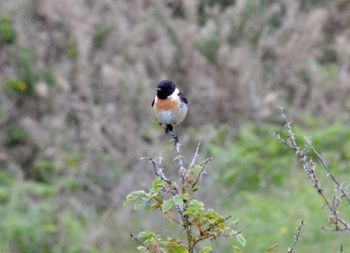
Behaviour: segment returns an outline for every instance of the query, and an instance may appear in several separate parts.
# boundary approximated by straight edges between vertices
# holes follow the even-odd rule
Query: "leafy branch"
[[[206,253],[212,250],[211,246],[206,246],[199,249],[199,245],[202,241],[211,240],[215,240],[221,237],[235,237],[241,245],[245,247],[245,239],[241,233],[235,229],[237,221],[232,221],[230,216],[224,217],[212,209],[206,209],[204,203],[194,198],[194,194],[200,190],[199,185],[202,178],[207,172],[211,158],[209,158],[201,162],[197,163],[199,154],[200,144],[199,143],[190,162],[187,166],[184,157],[181,153],[181,143],[176,142],[175,145],[176,156],[173,161],[177,167],[179,178],[175,179],[169,179],[164,173],[163,160],[163,156],[159,155],[157,158],[151,157],[144,157],[140,159],[151,162],[154,172],[155,178],[148,190],[141,190],[132,192],[126,196],[125,204],[133,203],[135,211],[143,206],[159,211],[167,220],[178,225],[181,229],[186,237],[186,242],[169,237],[164,238],[150,231],[139,232],[138,237],[131,233],[131,237],[139,244],[138,249],[141,252],[161,253],[165,252],[184,253]]]

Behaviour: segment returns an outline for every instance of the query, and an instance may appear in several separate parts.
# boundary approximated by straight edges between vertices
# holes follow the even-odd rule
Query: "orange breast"
[[[166,110],[170,110],[173,111],[177,109],[179,105],[179,103],[178,99],[156,99],[155,104],[155,109],[158,111]]]

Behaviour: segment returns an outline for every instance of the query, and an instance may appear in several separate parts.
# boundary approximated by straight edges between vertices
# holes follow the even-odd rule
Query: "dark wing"
[[[155,99],[154,98],[151,105],[153,108],[155,101]]]
[[[188,104],[188,101],[184,94],[181,92],[179,92],[178,95],[182,102],[185,102],[183,103]]]

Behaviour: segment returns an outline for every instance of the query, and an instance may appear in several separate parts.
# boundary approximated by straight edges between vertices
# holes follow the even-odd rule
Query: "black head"
[[[157,87],[157,97],[160,99],[165,99],[169,96],[175,91],[176,87],[174,83],[172,81],[168,80],[164,80],[160,82]]]

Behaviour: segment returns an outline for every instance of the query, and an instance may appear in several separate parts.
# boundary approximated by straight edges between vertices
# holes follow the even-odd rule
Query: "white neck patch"
[[[174,92],[169,96],[167,97],[170,98],[177,98],[177,97],[179,93],[179,91],[177,87]]]

